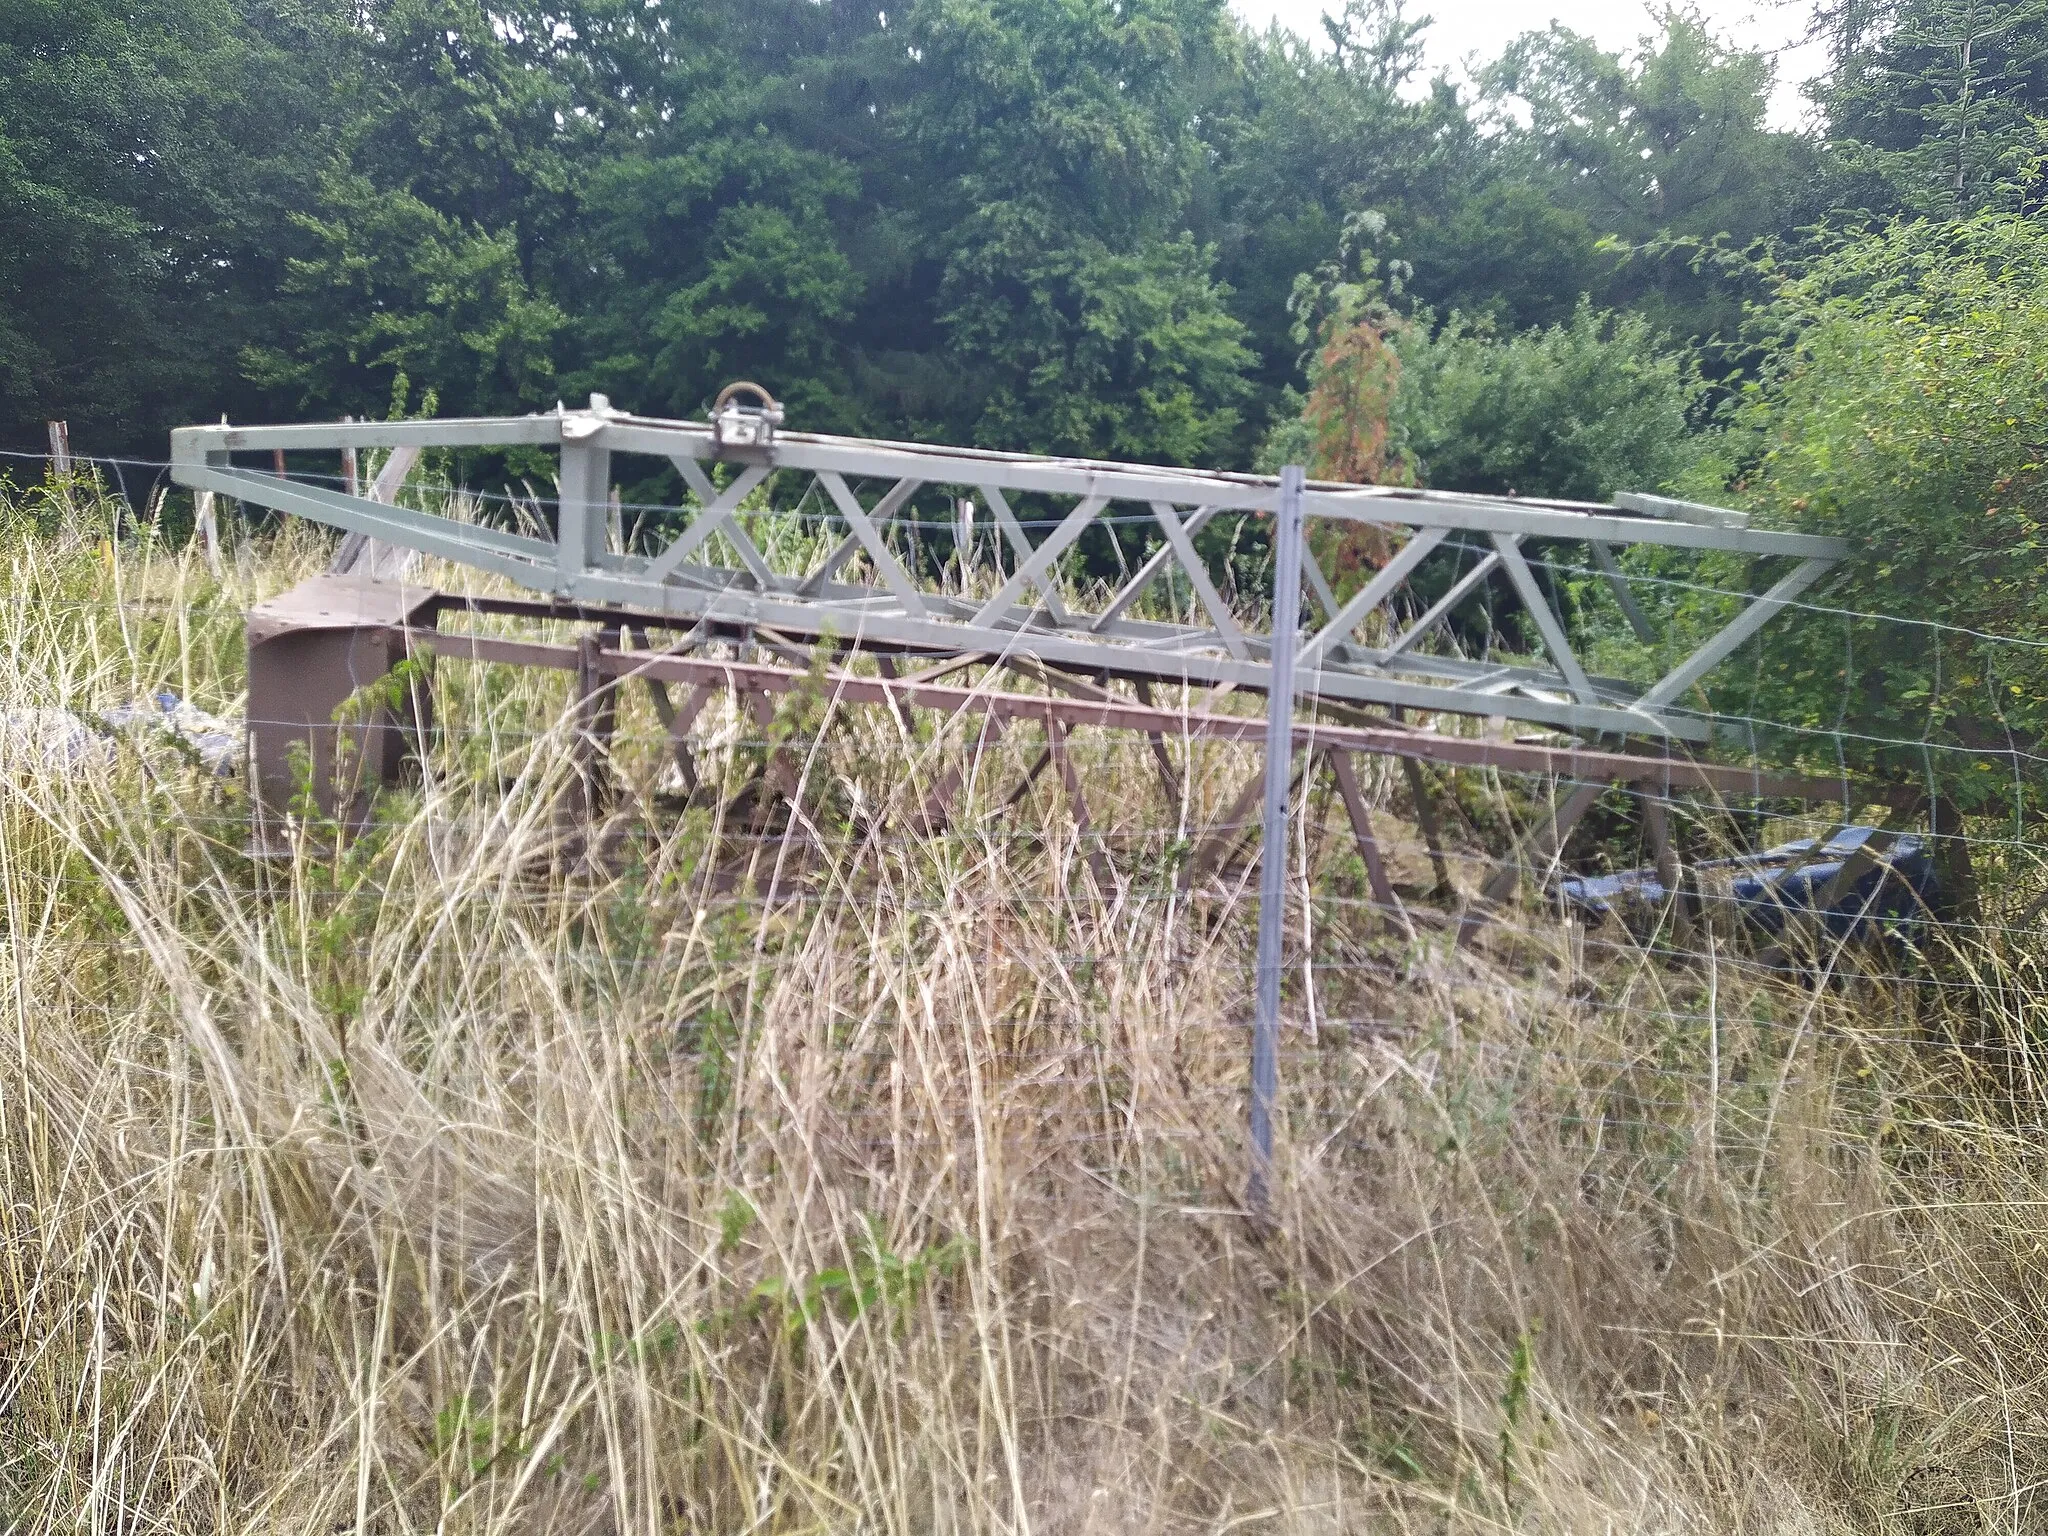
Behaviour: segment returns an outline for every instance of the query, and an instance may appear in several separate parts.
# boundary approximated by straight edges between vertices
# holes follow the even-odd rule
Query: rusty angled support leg
[[[783,799],[789,813],[782,835],[774,840],[779,847],[772,877],[765,893],[773,899],[814,865],[823,851],[801,803],[803,769],[787,744],[772,744],[759,779],[760,797],[750,828],[757,837],[766,832],[770,810],[770,792]],[[766,692],[748,692],[745,705],[765,737],[773,727],[774,705]],[[750,860],[757,859],[763,848],[757,846]]]
[[[1055,754],[1049,745],[1041,750],[1020,781],[1005,800],[1004,810],[1011,810],[1028,795],[1038,779],[1053,762]]]
[[[657,715],[663,726],[687,796],[695,793],[701,781],[688,735],[691,726],[718,689],[717,684],[701,683],[692,688],[679,709],[671,700],[666,685],[658,679],[648,678],[647,683]]]
[[[1578,784],[1562,802],[1555,803],[1550,813],[1497,864],[1482,886],[1478,896],[1460,917],[1457,941],[1462,946],[1490,919],[1492,909],[1512,894],[1520,882],[1524,869],[1548,865],[1559,854],[1575,827],[1607,787],[1604,783]]]
[[[889,707],[907,742],[915,739],[915,728],[909,705],[893,691],[888,696]],[[894,657],[884,653],[876,657],[877,668],[883,678],[893,682],[899,680],[900,672]]]
[[[953,806],[968,776],[978,771],[980,758],[990,744],[1000,739],[1006,727],[1002,716],[991,714],[981,717],[971,754],[966,763],[956,762],[948,767],[937,785],[923,798],[914,814],[917,824],[915,830],[925,836],[938,837],[946,831],[951,819]]]
[[[1421,764],[1413,757],[1402,757],[1402,766],[1415,808],[1418,824],[1423,832],[1436,882],[1436,894],[1443,896],[1454,895],[1456,888],[1445,854],[1439,817]]]
[[[564,819],[572,824],[586,824],[599,818],[610,808],[615,788],[610,768],[610,752],[616,724],[617,688],[600,666],[600,652],[618,646],[619,631],[608,630],[579,638],[572,705],[574,735],[570,746],[574,775],[564,799]]]
[[[1178,807],[1183,799],[1183,790],[1180,776],[1167,749],[1163,733],[1157,730],[1151,730],[1146,733],[1169,805]],[[1136,696],[1141,704],[1152,708],[1154,700],[1148,680],[1140,678],[1135,681]]]
[[[1413,937],[1413,928],[1387,874],[1382,854],[1373,831],[1369,812],[1356,777],[1351,753],[1333,748],[1325,751],[1347,813],[1361,857],[1366,867],[1374,901],[1394,918],[1397,924]]]
[[[1669,819],[1665,802],[1652,789],[1644,788],[1644,814],[1659,882],[1666,890],[1672,916],[1673,935],[1681,943],[1689,942],[1692,931],[1692,919],[1687,894],[1684,888],[1684,872],[1677,857],[1670,830]]]
[[[1047,719],[1048,748],[1066,790],[1080,838],[1087,850],[1087,857],[1104,896],[1113,896],[1116,891],[1113,872],[1105,853],[1099,845],[1091,845],[1092,824],[1079,776],[1072,762],[1067,726],[1056,719]]]
[[[1224,859],[1258,821],[1251,816],[1252,807],[1264,792],[1264,771],[1255,772],[1223,815],[1198,840],[1183,870],[1182,887],[1188,890]],[[1298,759],[1291,771],[1289,791],[1290,797],[1299,787],[1302,775],[1311,765]]]
[[[1264,774],[1260,771],[1253,774],[1220,818],[1197,840],[1183,868],[1181,885],[1188,889],[1207,876],[1211,869],[1244,834],[1250,809],[1264,791]]]

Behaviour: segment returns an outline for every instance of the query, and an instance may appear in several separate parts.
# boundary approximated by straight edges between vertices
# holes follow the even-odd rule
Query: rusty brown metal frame
[[[1681,757],[1442,735],[1418,728],[1349,726],[1306,718],[1295,725],[1295,745],[1333,751],[1382,754],[1459,767],[1480,767],[1666,790],[1698,790],[1745,797],[1841,801],[1846,783],[1773,773]],[[821,682],[829,697],[842,703],[898,704],[950,714],[984,714],[1054,723],[1066,728],[1097,726],[1215,740],[1256,741],[1265,729],[1257,717],[1168,709],[1109,698],[1039,695],[828,671]],[[820,685],[814,675],[795,668],[683,655],[603,649],[597,660],[606,676],[698,684],[721,682],[737,691],[772,695]],[[575,647],[416,627],[406,634],[411,645],[452,659],[574,669]],[[1884,798],[1877,790],[1846,791],[1867,804]]]
[[[1259,742],[1267,723],[1257,716],[1161,706],[1143,688],[1135,699],[1021,656],[928,655],[924,669],[906,672],[885,653],[879,675],[856,675],[840,660],[820,673],[778,635],[743,624],[715,625],[538,598],[468,597],[352,575],[315,578],[250,612],[249,714],[260,848],[307,799],[347,826],[364,822],[373,784],[393,782],[432,710],[427,688],[387,684],[401,661],[422,656],[567,671],[574,676],[574,772],[558,818],[570,833],[601,818],[612,796],[606,765],[621,685],[646,685],[687,788],[697,782],[688,729],[713,696],[729,691],[759,723],[771,719],[774,697],[822,687],[827,704],[885,707],[906,724],[913,709],[978,721],[973,759],[1020,723],[1037,723],[1046,741],[1009,801],[1019,800],[1049,767],[1059,781],[1092,876],[1107,893],[1116,886],[1071,755],[1071,732],[1085,728],[1128,729],[1149,739],[1168,798],[1184,801],[1185,784],[1165,745],[1169,735],[1185,741]],[[1662,801],[1676,793],[1864,804],[1888,800],[1878,788],[1700,761],[1674,743],[1636,752],[1448,734],[1372,717],[1338,703],[1345,720],[1302,718],[1293,727],[1297,777],[1329,770],[1377,906],[1409,934],[1414,918],[1394,889],[1354,764],[1359,754],[1396,757],[1408,772],[1444,896],[1449,874],[1421,771],[1424,764],[1542,776],[1568,786],[1562,800],[1478,886],[1459,919],[1461,937],[1476,932],[1526,875],[1553,865],[1571,830],[1607,785],[1642,789],[1660,866],[1673,861]],[[1190,887],[1206,881],[1252,831],[1261,778],[1255,773],[1223,813],[1194,837],[1181,876]],[[589,625],[573,645],[444,627],[444,619],[506,616]],[[771,794],[790,805],[790,835],[808,842],[797,769],[783,748],[766,765],[753,818],[762,831]],[[911,811],[911,832],[936,835],[951,824],[968,769],[956,760]],[[1038,685],[1042,693],[946,679],[976,663]],[[718,658],[694,653],[713,638],[756,647],[787,663]],[[680,637],[666,649],[653,646],[657,632]],[[680,706],[669,697],[671,686],[687,690]]]

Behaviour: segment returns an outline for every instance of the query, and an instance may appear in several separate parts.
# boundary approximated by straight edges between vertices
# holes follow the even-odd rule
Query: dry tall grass
[[[858,833],[942,748],[877,713],[793,738],[841,834],[801,900],[719,895],[705,882],[714,844],[739,832],[700,807],[626,839],[609,873],[562,873],[548,855],[563,757],[560,682],[445,669],[435,772],[343,855],[311,832],[289,861],[247,861],[241,797],[145,742],[71,768],[16,750],[0,795],[7,1022],[0,1058],[0,1507],[18,1531],[226,1532],[1087,1531],[2004,1532],[2048,1529],[2047,1353],[2038,950],[2008,945],[1922,979],[1804,990],[1711,954],[1682,963],[1553,942],[1544,923],[1480,958],[1401,938],[1351,904],[1340,841],[1322,842],[1293,927],[1312,935],[1292,986],[1274,1226],[1239,1214],[1251,903],[1178,894],[1143,743],[1090,746],[1098,818],[1131,836],[1120,893],[1097,890],[1055,789],[938,844]],[[7,541],[5,709],[100,707],[164,685],[223,712],[238,706],[240,608],[318,560],[299,535],[247,547],[218,585],[188,554],[17,530]],[[1209,806],[1250,762],[1219,752],[1194,777]],[[656,759],[629,717],[627,775],[650,795]]]

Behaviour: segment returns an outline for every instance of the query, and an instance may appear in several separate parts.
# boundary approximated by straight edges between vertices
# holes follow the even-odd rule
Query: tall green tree
[[[15,448],[40,447],[44,418],[67,418],[81,451],[161,456],[164,431],[175,421],[259,410],[263,397],[240,377],[237,354],[276,322],[271,304],[291,255],[304,244],[289,213],[311,202],[333,101],[326,80],[348,40],[341,15],[316,5],[252,0],[8,0],[0,26],[0,267],[0,440]]]
[[[887,323],[870,309],[871,297],[902,272],[907,181],[878,116],[906,62],[880,10],[800,2],[753,6],[710,0],[700,6],[593,5],[574,30],[575,112],[597,127],[596,147],[575,179],[575,230],[559,242],[567,257],[560,294],[574,337],[571,389],[599,388],[642,409],[695,414],[731,379],[749,377],[774,390],[801,425],[830,431],[880,428],[891,414],[870,408],[854,382],[866,332]]]
[[[947,348],[975,363],[973,436],[1009,446],[1199,463],[1230,453],[1251,352],[1214,271],[1215,253],[1191,229],[1190,200],[1207,154],[1197,127],[1210,80],[1227,65],[1234,32],[1221,0],[922,0],[905,14],[906,50],[916,63],[916,87],[891,112],[932,181],[924,225],[945,256],[936,297]]]
[[[242,370],[286,410],[330,414],[376,410],[403,375],[453,414],[530,410],[554,393],[560,380],[555,347],[566,320],[549,291],[562,281],[560,236],[574,212],[575,166],[597,137],[566,77],[560,40],[543,15],[466,0],[390,0],[372,8],[351,34],[352,48],[330,86],[351,108],[325,147],[318,180],[293,220],[301,253],[286,262],[276,309],[284,323],[244,348]]]
[[[2041,162],[2048,148],[2041,121],[2048,109],[2048,7],[2039,0],[1908,0],[1875,19],[1862,10],[1839,7],[1821,11],[1820,28],[1831,44],[1834,66],[1817,95],[1827,119],[1840,196],[1854,206],[1956,219],[1982,209],[2017,209],[2038,202],[2042,187]]]
[[[314,249],[288,263],[277,312],[287,320],[285,337],[251,342],[242,352],[242,371],[291,411],[326,415],[363,414],[390,398],[396,380],[417,381],[445,414],[493,414],[531,410],[554,391],[558,378],[552,352],[566,321],[560,309],[524,277],[516,227],[482,228],[449,216],[404,188],[380,188],[363,176],[335,171],[322,181],[321,212],[296,219]]]
[[[1375,240],[1413,265],[1409,288],[1422,303],[1492,315],[1515,327],[1561,319],[1608,264],[1595,252],[1596,232],[1581,213],[1561,202],[1480,129],[1472,102],[1445,78],[1422,79],[1425,20],[1410,16],[1397,0],[1352,0],[1326,19],[1320,43],[1275,29],[1241,43],[1241,64],[1224,79],[1204,117],[1203,136],[1212,149],[1210,172],[1197,183],[1198,224],[1219,247],[1219,271],[1233,289],[1232,306],[1256,340],[1260,417],[1292,415],[1280,392],[1299,380],[1303,343],[1286,344],[1294,282],[1338,249],[1346,222],[1367,208],[1384,217],[1388,232]]]
[[[1987,213],[1959,223],[1917,219],[1851,235],[1783,274],[1774,300],[1757,318],[1774,345],[1769,364],[1696,474],[1695,492],[1752,508],[1761,519],[1846,538],[1853,553],[1821,601],[1843,612],[1769,628],[1746,666],[1719,674],[1723,706],[1796,726],[1776,743],[1789,755],[1868,768],[1975,806],[2012,808],[2016,787],[2026,802],[2039,796],[2048,731],[2048,606],[2041,575],[2048,538],[2048,238],[2035,220]],[[1745,579],[1744,572],[1706,570],[1686,601],[1718,612],[1725,604],[1713,587]]]
[[[1396,333],[1404,380],[1391,419],[1394,438],[1424,484],[1448,489],[1603,501],[1622,490],[1661,490],[1688,471],[1699,450],[1691,427],[1703,390],[1693,358],[1654,331],[1643,315],[1600,311],[1584,300],[1568,319],[1552,326],[1505,333],[1456,315],[1436,325],[1426,313]]]
[[[1189,209],[1204,150],[1197,129],[1204,89],[1235,34],[1218,0],[915,0],[899,14],[847,4],[633,3],[617,0],[479,6],[468,0],[388,0],[367,27],[362,114],[338,146],[319,209],[302,222],[319,251],[290,269],[290,343],[249,355],[257,377],[306,401],[382,397],[396,372],[437,390],[444,407],[502,409],[547,393],[599,389],[642,409],[697,413],[729,379],[750,376],[774,391],[804,427],[956,437],[1054,451],[1207,461],[1232,452],[1251,353]]]
[[[1745,295],[1718,280],[1722,269],[1682,259],[1688,242],[1715,241],[1738,248],[1792,231],[1816,213],[1814,147],[1799,135],[1772,129],[1765,120],[1775,72],[1769,55],[1723,42],[1695,11],[1664,10],[1659,31],[1632,54],[1615,54],[1560,26],[1518,37],[1487,74],[1487,90],[1500,104],[1504,150],[1528,156],[1528,179],[1577,212],[1631,259],[1617,265],[1592,291],[1605,304],[1642,310],[1657,328],[1681,337],[1734,336]],[[1682,240],[1678,259],[1656,255],[1676,238]]]

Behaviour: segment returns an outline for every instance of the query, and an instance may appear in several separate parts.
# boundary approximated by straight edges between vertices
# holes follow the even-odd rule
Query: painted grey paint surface
[[[471,566],[566,600],[939,654],[1028,654],[1047,662],[1157,680],[1270,691],[1272,638],[1227,604],[1195,552],[1194,535],[1220,517],[1274,513],[1279,482],[1266,477],[780,432],[765,449],[721,452],[710,424],[635,417],[594,401],[592,409],[495,419],[180,429],[172,434],[175,482]],[[1843,556],[1839,540],[1749,528],[1739,514],[1653,497],[1622,498],[1620,507],[1312,483],[1300,493],[1305,524],[1356,522],[1388,530],[1389,561],[1342,606],[1307,551],[1303,571],[1320,611],[1295,650],[1301,691],[1347,702],[1510,718],[1574,731],[1707,741],[1713,723],[1675,701]],[[1620,595],[1629,591],[1617,553],[1636,545],[1732,551],[1793,565],[1716,636],[1646,689],[1588,673],[1530,565],[1531,540],[1557,548],[1561,562],[1601,572]],[[557,538],[537,537],[420,511],[234,463],[233,455],[409,448],[552,448],[559,456]],[[1433,560],[1504,570],[1544,641],[1545,657],[1505,663],[1428,653],[1420,643],[1449,617],[1452,603],[1438,603],[1414,622],[1405,583]],[[984,568],[977,598],[906,559],[896,526],[919,494],[946,501],[949,526],[963,497],[987,507],[1011,558]],[[606,505],[621,455],[673,463],[688,490],[680,529],[662,549],[616,549]],[[1105,518],[1165,539],[1099,606],[1073,608],[1059,590],[1060,560]],[[847,530],[807,571],[778,571],[746,530],[772,516],[775,507],[813,506]],[[1168,581],[1183,621],[1131,617]],[[1036,538],[1013,508],[1018,496],[1037,499]],[[1623,607],[1639,635],[1648,625],[1632,594]]]

